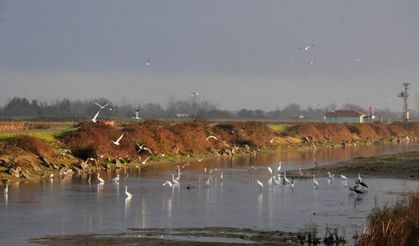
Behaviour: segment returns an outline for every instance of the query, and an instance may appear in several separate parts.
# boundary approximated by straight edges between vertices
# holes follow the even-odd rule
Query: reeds
[[[362,246],[378,245],[383,246],[391,246],[395,245],[402,246],[419,245],[419,192],[411,193],[405,198],[397,203],[392,207],[374,208],[370,215],[368,217],[368,230],[361,235],[358,241],[357,245]]]

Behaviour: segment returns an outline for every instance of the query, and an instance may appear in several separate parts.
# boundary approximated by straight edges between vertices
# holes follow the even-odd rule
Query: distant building
[[[366,115],[360,112],[352,110],[334,110],[336,111],[332,111],[325,113],[324,118],[326,122],[337,123],[363,123]]]

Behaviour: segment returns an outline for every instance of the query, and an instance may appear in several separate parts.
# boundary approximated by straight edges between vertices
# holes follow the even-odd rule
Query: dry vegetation
[[[417,192],[411,194],[405,199],[399,202],[394,207],[375,208],[369,216],[368,219],[368,232],[362,234],[358,242],[358,246],[373,246],[377,245],[384,246],[394,246],[392,245],[404,246],[419,245],[419,193]]]

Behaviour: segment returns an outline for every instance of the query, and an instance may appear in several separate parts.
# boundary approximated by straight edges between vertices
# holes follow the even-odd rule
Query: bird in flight
[[[110,103],[106,103],[105,105],[98,104],[100,103],[95,102],[95,103],[100,109],[101,110],[106,108],[109,104]],[[110,107],[109,110],[112,110]]]
[[[123,133],[119,138],[115,141],[112,140],[112,143],[118,146],[120,145],[120,142],[124,135]]]
[[[191,93],[190,96],[198,96],[201,94],[197,91],[195,91]]]
[[[299,47],[301,48],[296,48],[299,50],[303,50],[307,51],[316,45],[312,44],[308,44],[310,45],[307,45],[303,48]]]
[[[91,120],[92,120],[92,122],[96,123],[97,121],[98,115],[99,117],[100,109],[94,116]]]

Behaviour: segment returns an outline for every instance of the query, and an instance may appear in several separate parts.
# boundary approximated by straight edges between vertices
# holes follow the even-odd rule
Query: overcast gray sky
[[[419,90],[419,0],[284,0],[260,1],[240,0],[234,1],[200,0],[152,0],[148,1],[132,0],[0,0],[0,104],[15,96],[25,97],[48,101],[57,98],[86,99],[97,97],[106,97],[117,102],[124,100],[136,103],[157,102],[165,104],[171,95],[178,99],[187,98],[192,91],[199,90],[203,99],[209,100],[224,109],[257,108],[271,110],[294,102],[305,106],[316,104],[323,106],[330,103],[357,103],[365,107],[372,106],[383,108],[401,109],[401,100],[395,96],[401,89],[401,82],[412,82],[412,96]],[[298,49],[312,43],[316,45],[307,51]],[[145,65],[150,59],[150,66]]]

